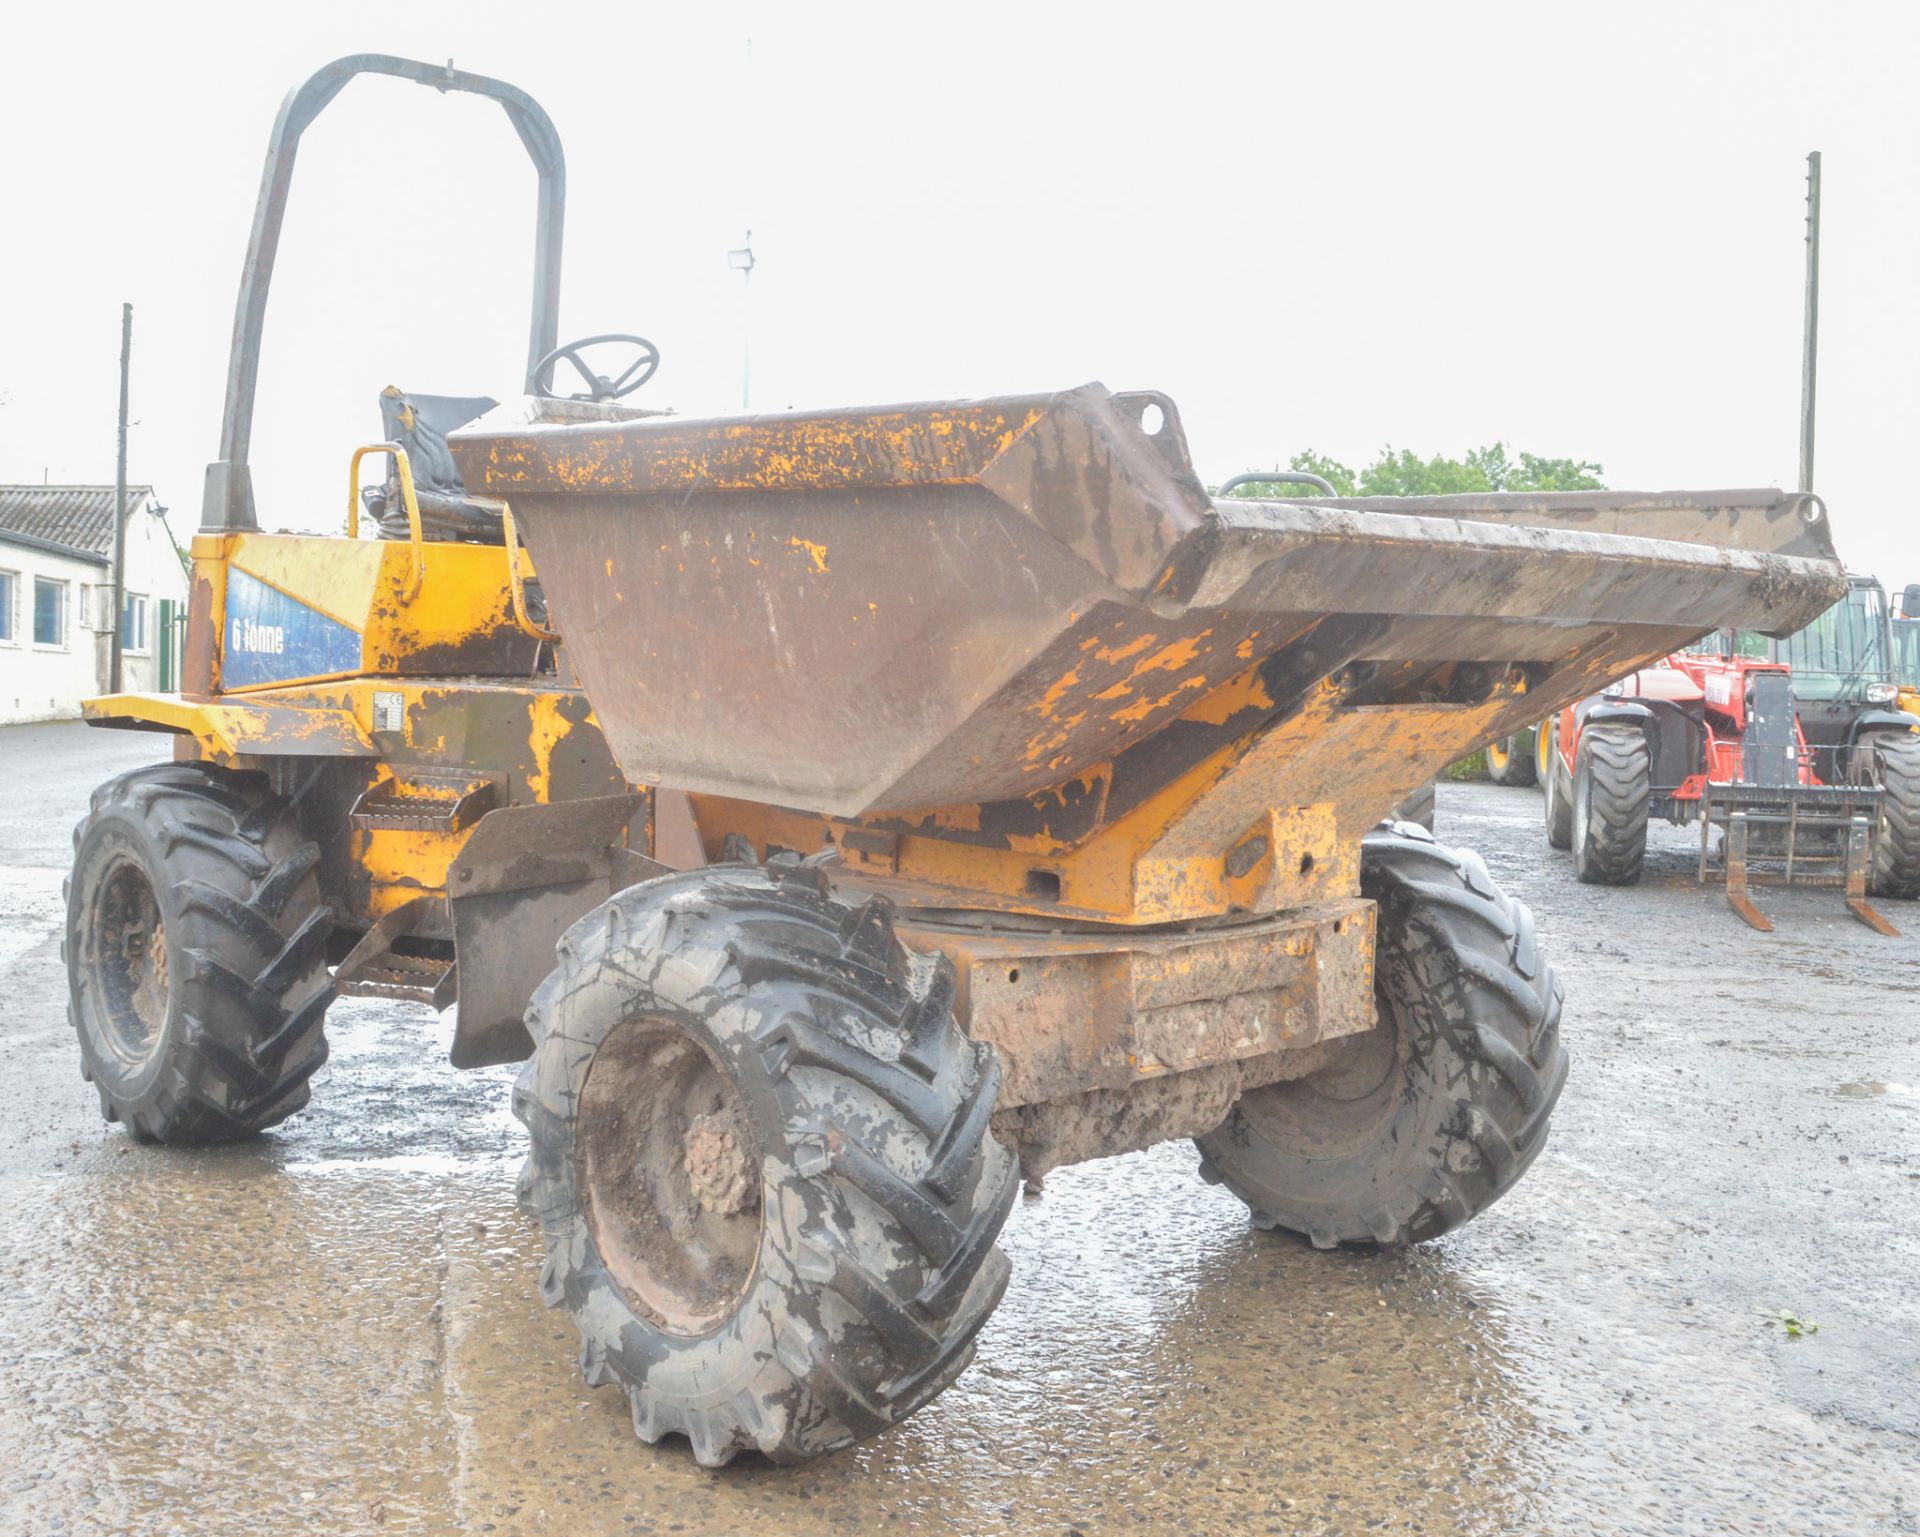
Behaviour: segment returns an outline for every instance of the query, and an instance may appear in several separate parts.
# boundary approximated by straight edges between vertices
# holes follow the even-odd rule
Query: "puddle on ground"
[[[1844,1082],[1830,1092],[1841,1098],[1881,1100],[1907,1108],[1920,1108],[1920,1092],[1908,1085],[1870,1080]]]

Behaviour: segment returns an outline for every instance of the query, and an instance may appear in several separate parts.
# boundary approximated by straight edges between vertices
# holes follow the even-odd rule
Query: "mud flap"
[[[554,965],[554,944],[572,923],[619,890],[667,869],[625,847],[629,828],[648,808],[645,793],[500,808],[481,819],[448,873],[448,889],[458,967],[458,1012],[450,1061],[461,1069],[525,1060],[533,1050],[522,1020],[534,990]]]

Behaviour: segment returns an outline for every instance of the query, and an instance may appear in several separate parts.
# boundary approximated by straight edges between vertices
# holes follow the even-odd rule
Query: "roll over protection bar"
[[[565,193],[564,156],[558,134],[544,109],[529,95],[506,82],[441,66],[380,54],[357,54],[338,59],[320,69],[285,97],[271,134],[237,302],[218,458],[207,467],[201,528],[210,532],[257,528],[248,457],[265,309],[299,141],[305,130],[351,79],[362,74],[380,74],[413,81],[444,93],[457,90],[499,101],[534,164],[538,178],[532,311],[528,357],[529,381],[536,363],[556,347]]]

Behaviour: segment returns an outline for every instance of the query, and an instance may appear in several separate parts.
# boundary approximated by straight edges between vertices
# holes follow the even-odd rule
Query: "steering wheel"
[[[618,400],[632,393],[648,382],[659,366],[660,356],[657,347],[646,339],[635,335],[610,333],[593,336],[558,347],[539,361],[531,373],[532,392],[542,398],[600,402]],[[615,377],[599,375],[581,356],[582,350],[603,344],[626,344],[635,348],[637,354],[629,366]],[[555,366],[561,360],[568,362],[588,387],[585,392],[562,397],[553,389],[551,376]]]

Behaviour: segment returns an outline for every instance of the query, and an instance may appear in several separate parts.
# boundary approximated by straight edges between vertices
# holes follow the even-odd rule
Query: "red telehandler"
[[[1868,902],[1868,895],[1910,898],[1920,895],[1920,852],[1907,819],[1885,815],[1888,773],[1903,784],[1920,776],[1920,740],[1906,727],[1870,733],[1856,759],[1869,767],[1850,782],[1822,783],[1798,717],[1791,670],[1785,663],[1749,655],[1740,633],[1721,632],[1563,710],[1550,724],[1544,780],[1547,835],[1552,847],[1572,850],[1578,878],[1588,884],[1629,885],[1640,879],[1650,819],[1701,826],[1699,879],[1723,872],[1730,904],[1750,925],[1767,932],[1772,926],[1747,895],[1750,881],[1844,886],[1849,911],[1882,934],[1898,933]],[[1709,830],[1717,825],[1725,832],[1716,851]]]

